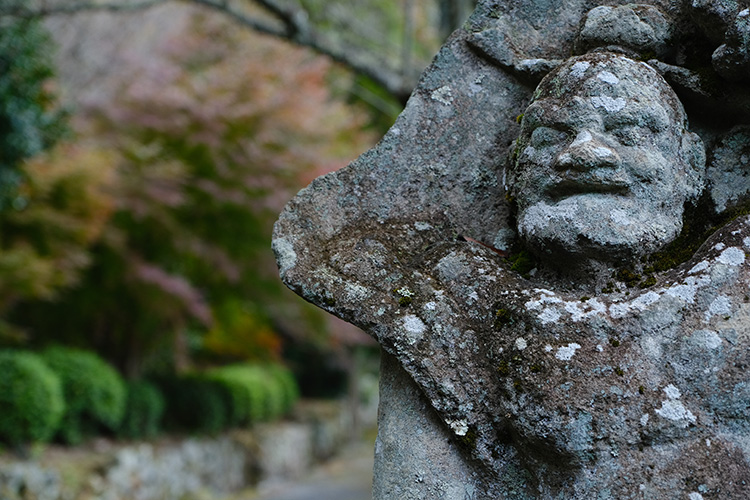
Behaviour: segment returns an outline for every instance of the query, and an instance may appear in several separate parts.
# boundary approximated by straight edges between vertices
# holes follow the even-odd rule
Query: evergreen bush
[[[166,426],[172,429],[192,432],[214,434],[228,426],[231,395],[225,386],[201,375],[194,374],[180,377],[165,377],[157,379],[156,383],[165,396],[166,404],[164,419]]]
[[[79,443],[85,436],[99,432],[102,428],[113,431],[117,429],[124,414],[126,399],[126,390],[124,382],[115,369],[93,353],[70,348],[54,347],[43,352],[42,357],[49,367],[60,377],[66,404],[66,409],[58,435],[62,441],[71,444]]]
[[[233,417],[230,424],[234,426],[241,425],[248,425],[263,419],[265,414],[266,397],[261,378],[258,373],[251,370],[247,370],[245,365],[229,365],[211,370],[206,374],[209,378],[226,387],[231,394],[231,413]]]
[[[283,399],[282,414],[285,414],[289,412],[300,397],[300,392],[299,387],[293,374],[290,370],[283,366],[278,364],[270,364],[267,368],[270,375],[276,379],[281,388]]]
[[[165,399],[161,392],[155,385],[145,381],[130,381],[126,383],[127,388],[126,409],[118,431],[120,437],[135,439],[153,437],[159,433],[161,419],[165,409]]]
[[[64,411],[64,402],[60,379],[44,363],[37,355],[29,352],[8,350],[0,351],[0,441],[13,445],[31,441],[45,441],[51,438],[58,426]]]
[[[289,411],[298,396],[298,390],[293,377],[289,371],[278,365],[235,364],[211,370],[208,375],[212,379],[226,385],[232,394],[234,420],[231,424],[238,425],[252,424],[259,421],[277,418]]]

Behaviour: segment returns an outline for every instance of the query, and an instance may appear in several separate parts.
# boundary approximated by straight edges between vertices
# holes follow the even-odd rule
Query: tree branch
[[[213,9],[228,15],[237,22],[257,31],[284,39],[301,46],[306,47],[326,56],[356,72],[369,78],[381,86],[402,103],[406,102],[417,81],[407,81],[401,73],[388,68],[383,61],[372,62],[361,52],[352,47],[342,49],[328,42],[309,22],[309,17],[303,9],[287,9],[275,0],[251,0],[276,18],[285,28],[275,27],[251,17],[244,12],[222,0],[186,0]]]
[[[401,71],[390,68],[385,62],[351,46],[343,48],[332,43],[309,22],[309,17],[305,9],[291,8],[276,0],[246,0],[260,7],[279,23],[268,21],[252,16],[229,0],[182,0],[187,2],[217,11],[229,17],[239,24],[260,33],[286,40],[300,46],[306,47],[330,58],[357,73],[365,76],[380,85],[402,103],[406,102],[416,83],[407,73],[406,67]],[[98,1],[88,0],[72,1],[50,5],[46,2],[36,3],[25,1],[3,6],[0,0],[0,17],[7,16],[30,18],[60,15],[71,15],[83,12],[102,11],[118,12],[143,10],[167,3],[174,0],[112,0]]]
[[[48,6],[45,2],[38,6],[28,5],[28,3],[17,3],[7,6],[0,6],[0,16],[9,16],[25,18],[33,18],[60,15],[70,15],[83,12],[92,11],[106,11],[117,12],[142,10],[166,3],[171,0],[143,0],[128,2],[114,0],[105,2],[84,1]]]

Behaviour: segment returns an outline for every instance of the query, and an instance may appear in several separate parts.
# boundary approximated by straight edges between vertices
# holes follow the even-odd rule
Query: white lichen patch
[[[449,420],[446,422],[457,436],[465,436],[469,430],[467,420],[462,419],[460,420]]]
[[[607,158],[614,155],[612,154],[614,154],[612,150],[608,148],[604,147],[595,147],[592,151],[597,158],[602,159]]]
[[[574,64],[571,68],[570,73],[573,77],[577,78],[581,78],[585,74],[586,70],[590,67],[590,63],[585,61],[579,61]]]
[[[528,345],[527,341],[522,337],[520,337],[516,339],[515,344],[516,349],[520,350],[524,350]]]
[[[630,225],[634,222],[632,220],[624,210],[618,209],[612,209],[610,212],[610,220],[616,224],[622,226],[626,225]]]
[[[408,341],[412,345],[422,339],[426,330],[426,326],[422,320],[415,315],[407,315],[402,318],[402,326]]]
[[[452,94],[452,89],[447,85],[437,89],[431,93],[431,98],[445,105],[449,105],[453,103],[454,98]]]
[[[576,301],[565,302],[564,307],[567,312],[571,314],[571,320],[574,322],[578,322],[587,318],[605,313],[606,311],[606,306],[596,298],[591,298],[584,302]]]
[[[620,111],[625,108],[626,104],[625,99],[619,97],[615,99],[608,96],[595,96],[590,98],[592,105],[596,108],[604,108],[608,112],[612,113],[616,113]]]
[[[668,398],[673,399],[678,399],[681,397],[681,393],[677,387],[672,384],[670,384],[663,389]]]
[[[688,274],[693,274],[704,271],[709,267],[709,262],[705,260],[700,262],[691,268],[688,272]]]
[[[695,424],[696,418],[694,414],[687,409],[679,399],[681,395],[680,390],[671,384],[663,389],[668,399],[662,402],[661,408],[655,410],[656,414],[664,418],[675,422],[678,426],[683,428],[691,424]]]
[[[688,496],[688,500],[704,500],[704,498],[700,493],[696,492],[691,492]]]
[[[645,310],[649,306],[654,303],[660,298],[660,294],[654,291],[650,291],[638,297],[631,302],[631,307],[632,307],[641,311]]]
[[[428,230],[433,228],[433,226],[428,223],[419,221],[414,223],[414,227],[419,231],[423,231]]]
[[[560,312],[555,309],[551,307],[547,307],[540,313],[538,317],[542,324],[545,324],[555,322],[559,320],[561,316]]]
[[[724,250],[726,248],[726,244],[722,242],[718,242],[714,247],[715,250],[720,251]]]
[[[675,422],[678,426],[683,428],[696,423],[696,416],[685,407],[680,400],[666,400],[662,402],[662,407],[654,411],[659,415],[664,418]]]
[[[750,248],[750,237],[746,237],[743,239],[743,243],[746,248]]]
[[[588,130],[584,130],[579,132],[576,137],[574,141],[570,145],[570,147],[576,147],[584,144],[592,140],[592,136]]]
[[[364,286],[355,283],[347,282],[346,281],[345,285],[347,300],[351,302],[362,302],[371,296],[372,292]]]
[[[718,262],[729,265],[738,266],[744,263],[745,259],[745,252],[741,248],[735,247],[729,247],[722,252],[717,259]]]
[[[649,414],[643,414],[641,418],[640,417],[640,422],[642,426],[646,426],[650,417]]]
[[[673,285],[665,290],[665,294],[682,300],[687,303],[694,303],[698,289],[710,283],[710,278],[705,275],[697,277],[695,276],[688,276],[683,283]]]
[[[550,352],[554,349],[553,348],[551,345],[547,344],[544,348],[545,352]]]
[[[722,316],[722,317],[731,315],[732,306],[731,304],[731,300],[728,296],[724,295],[718,295],[712,302],[705,313],[704,321],[708,322],[713,316]]]
[[[565,361],[572,359],[576,352],[576,351],[582,347],[576,343],[571,343],[565,346],[558,348],[556,354],[555,352],[555,357],[560,360]]]
[[[629,302],[611,304],[609,308],[609,312],[612,318],[622,318],[632,311],[636,311],[641,312],[647,309],[649,306],[658,301],[661,296],[658,292],[650,291],[637,297],[633,300]]]
[[[600,80],[613,85],[617,85],[619,82],[619,78],[617,77],[612,73],[608,71],[601,71],[601,72],[597,74],[597,78]]]
[[[630,308],[628,303],[612,303],[609,308],[609,313],[611,317],[615,319],[624,317],[629,313]]]
[[[693,338],[696,343],[708,349],[712,350],[720,347],[723,341],[721,337],[715,331],[709,330],[696,330],[693,334]]]
[[[544,289],[535,289],[535,292],[540,293],[540,296],[535,300],[529,300],[524,304],[527,310],[532,311],[537,311],[543,308],[544,304],[558,304],[563,302],[562,299],[555,296],[554,292]]]
[[[273,240],[273,244],[272,244],[280,270],[280,274],[283,274],[296,265],[297,256],[292,243],[285,238],[278,238]]]
[[[436,303],[437,302],[432,301],[428,302],[424,305],[424,309],[427,311],[433,311],[435,310],[437,305]]]

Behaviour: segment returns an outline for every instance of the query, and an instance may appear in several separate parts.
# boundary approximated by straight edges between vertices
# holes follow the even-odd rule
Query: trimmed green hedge
[[[261,420],[264,416],[265,395],[262,386],[262,382],[258,374],[251,370],[246,370],[240,365],[232,365],[213,369],[206,373],[206,377],[225,387],[230,395],[229,413],[231,417],[228,426],[237,426],[248,425]]]
[[[265,420],[269,420],[280,417],[289,411],[298,397],[299,392],[293,377],[289,371],[279,365],[236,364],[210,370],[206,375],[208,378],[224,385],[231,395],[230,413],[232,417],[229,425],[246,425]]]
[[[29,352],[8,350],[0,352],[0,440],[13,445],[29,441],[45,441],[51,438],[58,426],[63,415],[65,405],[60,380],[37,355]]]
[[[277,382],[280,385],[283,398],[282,410],[281,415],[285,414],[289,412],[300,397],[300,389],[292,372],[288,369],[280,365],[268,365],[267,369],[269,373]]]
[[[165,396],[166,406],[164,420],[166,426],[172,429],[192,432],[214,434],[219,432],[228,426],[229,420],[229,409],[231,396],[223,385],[197,374],[179,377],[167,377],[159,378],[155,382]]]
[[[162,416],[166,426],[178,430],[201,433],[216,433],[228,427],[245,426],[261,421],[278,418],[288,412],[299,397],[299,389],[290,371],[279,365],[235,364],[185,376],[157,379],[154,383],[139,381],[126,383],[112,367],[91,352],[61,347],[46,349],[41,355],[24,351],[0,350],[0,441],[14,445],[30,441],[45,441],[56,435],[64,443],[77,444],[86,436],[105,431],[115,432],[118,436],[132,439],[152,437],[158,433]]]
[[[98,432],[102,427],[112,431],[117,429],[124,414],[126,399],[126,389],[123,380],[115,369],[93,353],[75,349],[60,347],[46,349],[42,354],[42,359],[61,379],[66,405],[66,409],[58,434],[59,438],[64,442],[71,444],[79,443],[85,436]]]
[[[131,439],[156,437],[160,429],[161,419],[164,413],[166,403],[161,391],[154,385],[145,381],[130,381],[126,383],[127,390],[126,407],[123,419],[118,430],[118,436]]]

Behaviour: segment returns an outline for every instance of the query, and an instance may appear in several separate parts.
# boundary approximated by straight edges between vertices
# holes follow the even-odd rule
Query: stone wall
[[[120,443],[107,440],[95,440],[82,447],[68,448],[52,445],[30,451],[31,458],[23,460],[11,453],[0,454],[0,500],[169,500],[173,499],[200,500],[219,498],[266,481],[272,481],[300,476],[317,462],[332,455],[353,433],[353,420],[346,404],[337,402],[305,402],[300,405],[293,420],[259,425],[250,430],[236,430],[216,437],[194,438],[165,438],[154,442]]]

